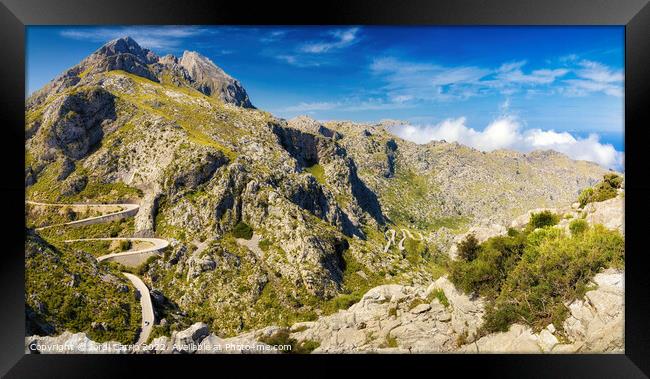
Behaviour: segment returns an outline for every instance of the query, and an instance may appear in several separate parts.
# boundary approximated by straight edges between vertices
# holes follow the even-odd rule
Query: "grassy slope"
[[[65,330],[86,332],[91,339],[100,342],[112,340],[124,343],[133,343],[137,338],[141,322],[140,305],[135,296],[135,289],[121,274],[106,267],[97,265],[93,258],[81,252],[67,249],[59,249],[46,243],[36,236],[28,236],[26,242],[25,281],[26,305],[38,313],[40,318],[56,328],[55,334]],[[105,330],[91,327],[93,322],[106,324]]]

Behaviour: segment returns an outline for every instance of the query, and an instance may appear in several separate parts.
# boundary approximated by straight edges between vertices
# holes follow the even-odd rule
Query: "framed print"
[[[5,2],[2,11],[6,60],[2,70],[3,101],[7,250],[3,273],[3,369],[9,377],[87,375],[90,369],[111,377],[151,363],[163,370],[181,364],[266,369],[387,366],[387,370],[448,365],[500,376],[645,377],[648,371],[647,282],[643,264],[648,205],[645,160],[649,8],[645,1],[556,3],[492,2],[373,4],[364,1],[319,4],[317,12],[287,11],[280,5],[242,6],[231,3],[119,2],[109,4]]]

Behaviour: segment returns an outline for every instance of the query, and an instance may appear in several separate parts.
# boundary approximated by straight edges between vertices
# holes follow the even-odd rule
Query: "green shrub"
[[[428,254],[428,250],[426,245],[423,241],[419,241],[409,238],[404,241],[404,247],[405,257],[411,264],[416,265]]]
[[[440,303],[446,307],[450,307],[450,304],[447,297],[442,289],[434,289],[429,295],[427,299],[430,303],[434,299],[438,299]]]
[[[342,294],[337,296],[337,297],[333,299],[334,308],[337,310],[342,309],[347,309],[361,299],[361,296],[354,294]]]
[[[603,181],[608,185],[613,188],[617,189],[621,188],[622,183],[624,179],[620,176],[616,174],[612,173],[609,173],[604,175]]]
[[[418,306],[419,305],[428,303],[427,302],[427,301],[423,299],[418,297],[418,298],[413,299],[410,303],[408,307],[409,310],[411,310]]]
[[[233,235],[237,238],[241,238],[244,239],[249,240],[252,238],[253,232],[249,225],[248,225],[242,221],[241,221],[234,227],[233,231]]]
[[[258,245],[261,250],[266,252],[267,251],[268,251],[271,245],[271,242],[267,239],[264,238],[259,241]]]
[[[586,231],[589,227],[589,225],[587,221],[583,219],[574,219],[569,225],[569,229],[574,236],[582,233]]]
[[[460,258],[466,261],[471,261],[475,259],[480,249],[479,243],[474,234],[469,234],[457,246],[458,250],[458,254]]]
[[[538,228],[542,228],[555,225],[560,221],[560,216],[550,211],[546,210],[541,212],[531,214],[531,216],[528,225],[528,229],[533,230]]]
[[[152,264],[156,261],[161,258],[161,256],[156,254],[151,256],[147,258],[147,260],[135,269],[135,273],[140,276],[144,275],[149,269]]]
[[[318,183],[323,184],[325,184],[325,174],[323,166],[317,163],[309,167],[306,167],[305,170],[307,172],[314,176]]]
[[[385,340],[385,342],[382,347],[395,348],[399,347],[399,345],[396,338],[392,336],[389,334],[387,334]]]
[[[592,277],[604,267],[622,267],[624,260],[624,240],[619,232],[605,229],[602,225],[588,226],[585,221],[578,219],[569,224],[572,232],[569,236],[560,228],[544,228],[531,231],[525,231],[514,237],[508,236],[493,237],[483,243],[479,254],[474,261],[457,261],[452,263],[450,279],[457,287],[468,293],[477,293],[487,298],[487,304],[481,333],[506,331],[513,322],[524,323],[538,330],[552,322],[559,329],[568,314],[565,304],[583,296]]]
[[[320,343],[317,341],[309,340],[305,340],[297,343],[293,345],[292,352],[292,353],[297,354],[308,354],[320,346]]]
[[[279,350],[283,353],[294,354],[308,354],[320,346],[319,342],[311,340],[307,340],[299,342],[290,336],[290,332],[287,328],[283,328],[270,335],[261,337],[259,341],[269,345],[291,345],[291,350]]]
[[[119,248],[121,251],[125,251],[131,249],[132,245],[132,244],[131,240],[121,240],[119,243]]]
[[[513,237],[519,234],[519,231],[517,229],[510,227],[509,229],[508,227],[507,234],[508,236]]]
[[[578,199],[581,209],[587,204],[593,202],[601,202],[613,198],[617,196],[617,189],[621,188],[623,178],[616,174],[612,173],[604,174],[603,180],[595,186],[587,188],[580,193]]]

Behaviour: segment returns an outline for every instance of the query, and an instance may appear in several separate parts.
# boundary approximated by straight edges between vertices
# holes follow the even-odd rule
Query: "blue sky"
[[[575,158],[593,160],[607,167],[623,169],[623,134],[624,28],[620,27],[377,27],[370,26],[300,27],[165,26],[145,27],[27,27],[27,83],[30,94],[111,39],[127,35],[158,54],[181,55],[184,50],[195,50],[208,57],[244,84],[254,105],[283,118],[306,114],[320,120],[377,121],[383,119],[402,120],[406,126],[394,128],[395,134],[422,144],[434,139],[456,140],[483,150],[506,148],[528,151],[537,148],[554,148]]]

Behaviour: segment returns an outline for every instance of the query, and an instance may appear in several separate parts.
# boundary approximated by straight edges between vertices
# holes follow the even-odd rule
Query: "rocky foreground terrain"
[[[507,332],[495,333],[472,339],[482,322],[485,304],[481,298],[473,298],[457,290],[446,277],[441,277],[427,286],[412,286],[391,284],[374,287],[364,294],[360,301],[345,309],[313,321],[295,323],[287,328],[271,326],[224,339],[213,333],[205,323],[197,323],[184,330],[172,333],[170,337],[160,337],[153,340],[149,346],[137,351],[144,353],[282,353],[265,343],[272,336],[285,331],[294,344],[315,343],[314,353],[421,353],[444,352],[477,353],[527,353],[624,352],[624,270],[607,269],[592,278],[593,289],[587,291],[584,297],[567,304],[570,313],[563,323],[564,333],[560,334],[552,324],[536,332],[526,325],[513,324]],[[26,337],[26,345],[50,346],[75,346],[64,352],[134,352],[113,341],[102,345],[91,340],[83,333],[66,333],[56,337]],[[604,214],[610,228],[622,230],[623,218],[623,198],[619,196],[610,200],[592,204],[584,210],[568,207],[565,211],[577,214],[585,213],[585,219],[598,224]],[[524,214],[512,223],[524,225],[529,214]],[[565,222],[555,228],[566,228]],[[48,353],[45,347],[41,352]]]
[[[158,237],[170,241],[168,250],[136,269],[151,291],[157,317],[152,339],[166,346],[174,340],[218,344],[231,339],[261,343],[259,333],[273,335],[273,329],[291,327],[291,339],[318,342],[317,352],[384,351],[453,351],[472,334],[481,321],[482,302],[459,293],[445,278],[445,261],[454,255],[455,244],[468,232],[484,231],[487,236],[504,233],[512,220],[531,209],[566,207],[608,171],[593,163],[573,160],[550,150],[526,154],[509,151],[484,152],[439,140],[420,146],[390,134],[387,123],[318,122],[305,116],[286,121],[254,108],[242,84],[197,52],[185,52],[181,58],[156,55],[127,37],[110,42],[31,96],[26,103],[26,194],[30,200],[48,203],[137,203],[140,207],[133,221],[36,232],[56,254],[83,257],[98,247],[72,248],[62,242],[67,238],[118,236]],[[28,337],[39,342],[70,340],[81,342],[86,352],[96,345],[81,332],[93,329],[98,341],[133,342],[131,328],[137,317],[125,318],[124,325],[92,326],[90,317],[71,324],[59,319],[92,312],[82,290],[73,282],[64,298],[71,310],[66,316],[40,306],[48,294],[37,288],[27,294],[29,330],[58,337]],[[516,328],[517,340],[533,340],[544,351],[552,350],[538,341],[552,339],[546,333],[534,335]],[[589,222],[610,223],[609,213],[591,212]],[[488,336],[462,348],[497,346]],[[47,216],[55,219],[80,217],[74,211]],[[448,305],[435,298],[436,288],[444,292]],[[562,343],[563,349],[580,350],[576,342]],[[403,235],[387,245],[391,230]],[[602,279],[616,290],[617,280]],[[574,318],[584,324],[586,312]],[[121,303],[134,302],[125,296]]]

